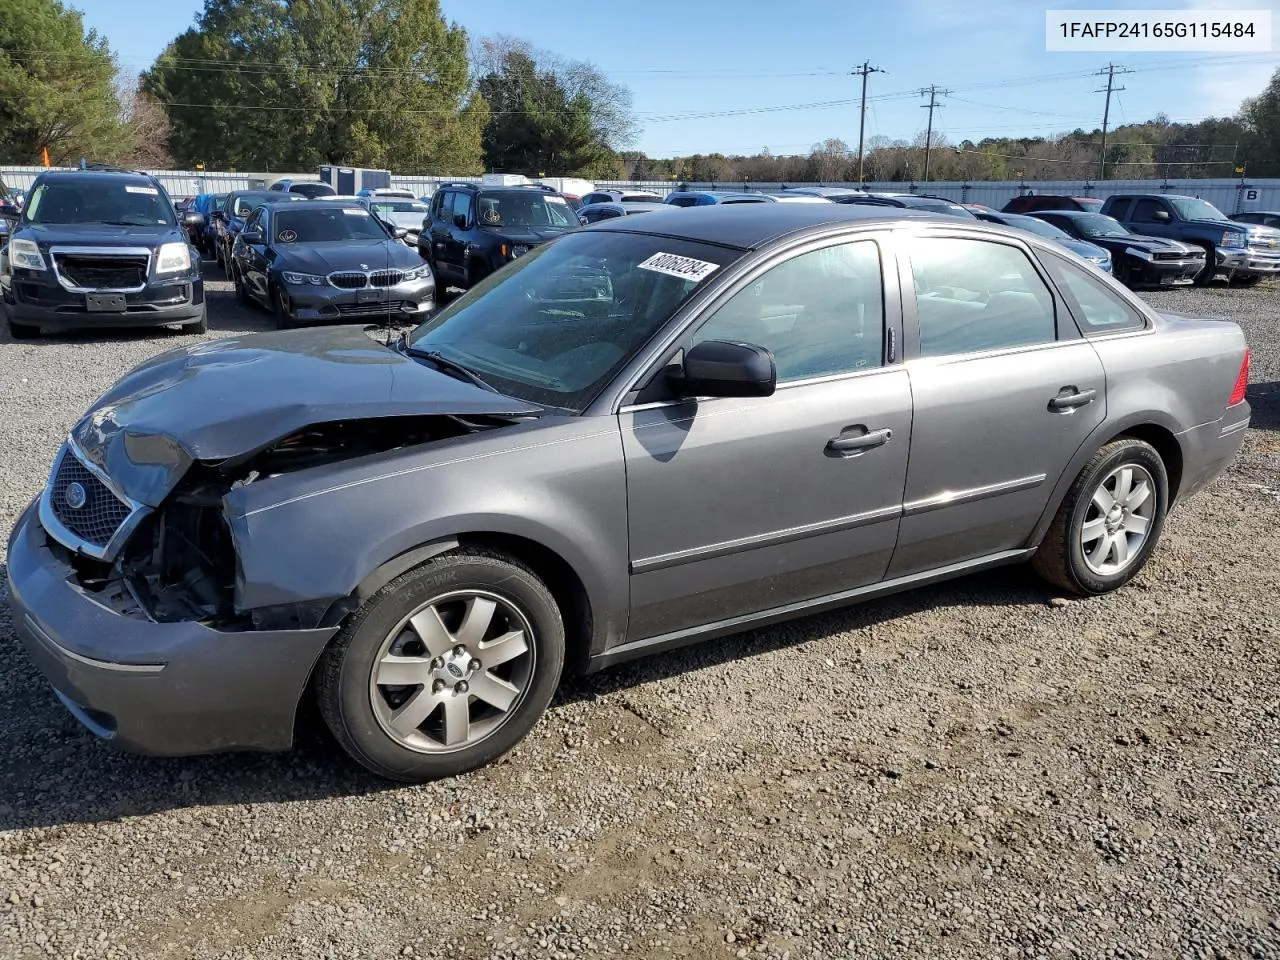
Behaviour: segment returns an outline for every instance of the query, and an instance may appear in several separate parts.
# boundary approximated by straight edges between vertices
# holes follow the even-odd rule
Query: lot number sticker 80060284
[[[698,283],[718,268],[717,264],[669,253],[658,252],[638,264],[638,268],[654,271]]]

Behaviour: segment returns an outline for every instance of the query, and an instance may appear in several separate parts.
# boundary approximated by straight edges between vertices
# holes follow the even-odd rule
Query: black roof
[[[104,179],[119,180],[151,186],[155,186],[157,182],[152,176],[140,172],[118,169],[50,170],[41,172],[37,178],[42,181],[65,182],[101,183]]]
[[[670,204],[671,210],[656,210],[641,217],[605,220],[583,230],[639,233],[663,235],[742,249],[755,249],[779,237],[806,229],[849,222],[892,222],[907,219],[940,220],[952,225],[956,219],[906,208],[874,205],[761,203],[679,207]]]

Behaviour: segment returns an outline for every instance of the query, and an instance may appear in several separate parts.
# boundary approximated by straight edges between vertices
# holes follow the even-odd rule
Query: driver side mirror
[[[183,216],[183,225],[187,227],[201,227],[205,225],[206,219],[203,214],[198,211],[188,211]]]
[[[246,245],[251,245],[262,244],[264,241],[264,233],[259,229],[255,228],[246,230],[241,233],[241,238]]]
[[[681,397],[761,397],[773,395],[776,388],[776,367],[772,353],[766,348],[747,343],[711,340],[697,344],[688,351],[681,365],[668,373],[668,381]]]
[[[466,214],[453,214],[453,225],[460,229],[468,229],[468,218]]]
[[[1154,212],[1153,217],[1155,221],[1164,223],[1170,221],[1170,214],[1164,210],[1159,210]]]

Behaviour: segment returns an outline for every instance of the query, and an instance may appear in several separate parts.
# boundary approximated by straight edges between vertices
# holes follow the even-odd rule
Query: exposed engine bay
[[[224,629],[256,629],[300,624],[318,611],[236,611],[235,604],[237,561],[231,531],[224,514],[223,498],[231,489],[324,465],[426,444],[510,424],[520,418],[428,416],[342,421],[308,426],[248,455],[217,462],[195,461],[165,501],[138,525],[113,565],[67,553],[82,587],[90,591],[130,597],[133,611],[158,622],[201,621]]]

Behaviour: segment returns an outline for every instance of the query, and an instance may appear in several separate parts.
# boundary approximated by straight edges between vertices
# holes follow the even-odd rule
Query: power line
[[[869,61],[865,61],[862,66],[854,70],[851,74],[861,76],[861,97],[858,151],[858,182],[862,183],[864,179],[863,171],[864,163],[864,139],[867,98],[867,80],[869,75],[873,73],[886,73],[882,69],[870,66]]]
[[[929,94],[929,102],[921,107],[929,110],[926,137],[923,182],[928,182],[931,155],[932,141],[933,117],[935,109],[940,109],[943,105],[937,102],[937,96],[940,92],[944,97],[952,91],[946,90],[938,90],[935,84],[920,90],[920,95]]]
[[[1106,158],[1106,146],[1110,104],[1112,95],[1126,89],[1125,87],[1114,87],[1114,78],[1116,74],[1132,73],[1134,71],[1113,64],[1109,64],[1104,70],[1098,71],[1097,76],[1105,75],[1107,79],[1105,90],[1106,95],[1101,133],[1100,167],[1099,180],[1105,180]],[[1096,90],[1093,92],[1105,92],[1102,90]]]

